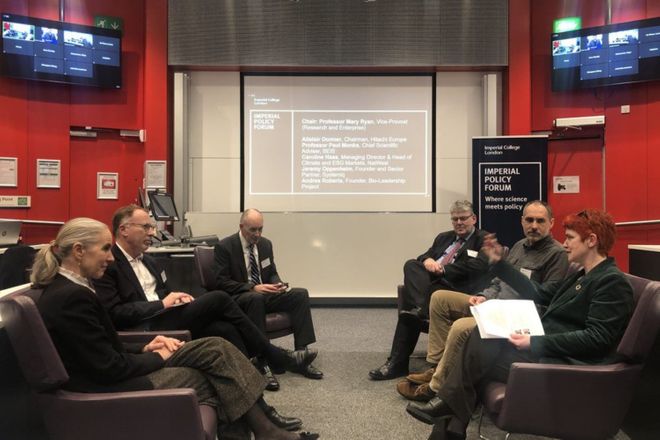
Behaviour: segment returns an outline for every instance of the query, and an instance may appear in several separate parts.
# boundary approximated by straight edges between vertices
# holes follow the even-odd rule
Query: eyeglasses
[[[451,221],[454,223],[456,223],[460,221],[463,222],[465,222],[474,216],[472,215],[469,215],[465,216],[461,216],[451,217]]]
[[[142,227],[142,228],[145,232],[149,232],[157,229],[157,225],[152,223],[147,223],[143,224],[137,223],[128,222],[121,225],[133,225]]]

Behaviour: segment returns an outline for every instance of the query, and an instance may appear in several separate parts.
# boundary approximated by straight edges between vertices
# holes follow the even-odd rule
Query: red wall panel
[[[124,24],[122,42],[122,89],[112,90],[0,78],[0,155],[19,158],[19,188],[1,188],[0,194],[27,194],[32,196],[32,208],[23,210],[0,209],[0,217],[63,221],[76,216],[90,216],[108,223],[116,207],[135,201],[137,187],[142,184],[144,160],[167,158],[170,145],[168,102],[167,36],[167,0],[70,0],[65,2],[64,21],[93,25],[95,15],[122,17]],[[59,0],[0,0],[0,10],[16,14],[59,20]],[[144,143],[110,134],[100,134],[97,139],[69,138],[69,126],[88,126],[121,129],[142,129],[148,127],[148,140]],[[38,158],[62,160],[62,180],[60,189],[36,189],[36,162]],[[96,200],[96,173],[100,171],[119,172],[119,200]],[[56,231],[54,227],[25,225],[24,236],[28,243],[48,241]]]
[[[583,28],[606,24],[606,2],[599,0],[571,0],[544,2],[530,0],[530,25],[531,55],[528,66],[531,72],[531,131],[551,130],[553,118],[604,114],[606,118],[605,135],[605,192],[606,208],[618,222],[636,220],[660,220],[660,198],[656,194],[660,183],[660,126],[656,121],[660,119],[660,81],[638,84],[624,85],[580,91],[551,92],[551,60],[549,40],[554,19],[569,16],[581,16]],[[619,238],[613,252],[623,270],[628,268],[627,243],[660,243],[660,227],[656,226],[619,226]],[[612,0],[611,18],[614,23],[660,16],[660,3],[656,0]],[[550,196],[553,205],[558,212],[574,208],[567,198]],[[521,93],[525,85],[509,81],[506,100],[510,101]],[[589,168],[601,165],[585,161],[571,164],[583,168],[582,172],[589,172]],[[511,62],[524,63],[525,57],[510,58],[510,68],[521,69],[521,65],[511,65]],[[512,20],[509,27],[527,29],[527,24],[520,24]],[[621,105],[630,105],[630,114],[621,114]],[[509,38],[520,38],[520,34],[511,28]],[[518,6],[519,1],[510,0],[510,8]],[[517,117],[509,108],[509,117]],[[549,167],[550,178],[554,171]],[[516,125],[510,122],[508,128]]]

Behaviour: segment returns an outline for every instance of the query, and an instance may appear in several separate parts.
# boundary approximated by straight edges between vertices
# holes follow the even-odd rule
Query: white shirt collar
[[[95,289],[94,289],[90,280],[84,277],[61,266],[60,265],[58,272],[60,274],[76,284],[87,288],[96,294]]]
[[[141,261],[142,259],[143,254],[141,254],[134,258],[125,251],[119,243],[116,243],[117,246],[127,259],[130,262],[128,263],[132,263],[134,261]]]

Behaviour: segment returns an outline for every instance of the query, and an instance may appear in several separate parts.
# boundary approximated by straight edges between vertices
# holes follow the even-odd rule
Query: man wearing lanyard
[[[486,258],[479,251],[486,233],[475,228],[476,219],[471,202],[466,200],[454,202],[450,208],[450,215],[453,229],[439,234],[426,252],[415,259],[407,261],[404,265],[404,288],[401,300],[403,305],[397,324],[389,359],[382,366],[369,372],[369,377],[373,380],[388,380],[408,374],[408,362],[417,342],[423,321],[428,319],[430,294],[439,289],[475,293],[488,281],[487,275],[488,267]]]
[[[241,215],[239,223],[239,232],[222,239],[215,247],[216,288],[228,292],[255,324],[265,333],[265,314],[273,312],[288,312],[291,316],[291,320],[294,332],[294,342],[296,351],[316,353],[306,347],[316,341],[313,323],[309,303],[309,294],[305,288],[289,288],[288,283],[284,283],[277,272],[271,241],[262,236],[264,222],[262,213],[256,209],[246,209]],[[309,378],[319,379],[323,378],[323,373],[310,364],[300,366],[297,372]]]

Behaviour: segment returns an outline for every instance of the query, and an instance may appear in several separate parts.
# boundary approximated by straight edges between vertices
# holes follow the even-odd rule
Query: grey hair
[[[468,211],[473,214],[474,214],[473,205],[470,201],[466,200],[456,200],[450,207],[449,211],[450,213],[457,212],[461,212]]]
[[[84,247],[97,243],[101,233],[108,229],[107,225],[95,219],[81,217],[72,219],[65,223],[60,229],[55,239],[37,253],[35,257],[30,280],[35,287],[48,285],[53,281],[59,270],[62,260],[70,255],[75,244],[80,243]]]

